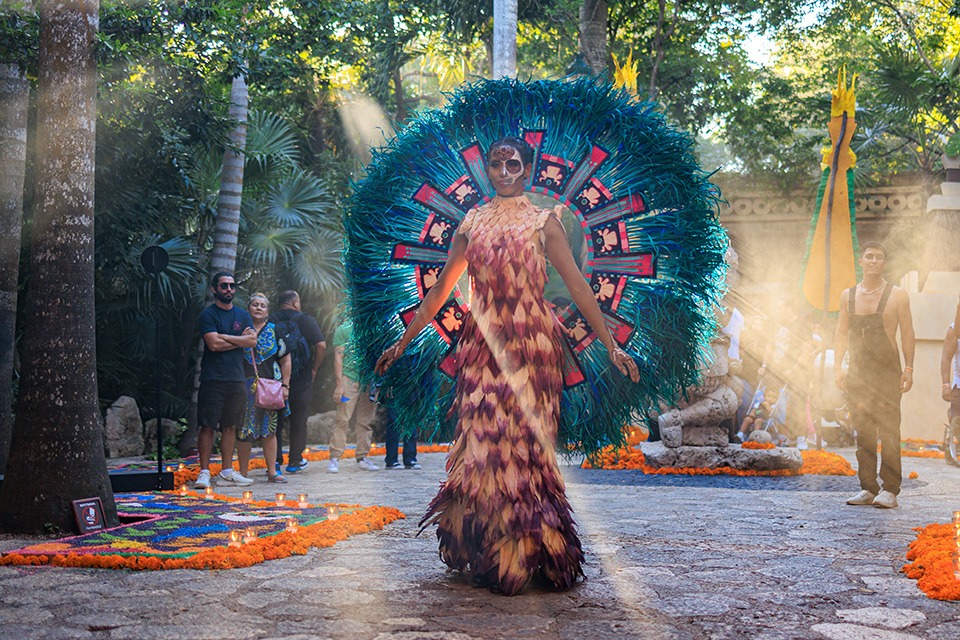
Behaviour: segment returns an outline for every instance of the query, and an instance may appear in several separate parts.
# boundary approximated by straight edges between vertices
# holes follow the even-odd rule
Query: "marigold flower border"
[[[960,582],[954,573],[953,554],[957,552],[956,533],[953,525],[936,523],[914,528],[918,533],[916,539],[910,543],[906,557],[909,562],[902,567],[902,571],[910,578],[917,580],[917,587],[930,598],[941,600],[960,600]]]
[[[581,467],[587,469],[621,470],[626,469],[639,470],[646,474],[659,475],[721,475],[744,476],[775,476],[820,475],[852,476],[856,473],[844,458],[833,452],[811,450],[802,452],[803,464],[799,470],[774,470],[764,471],[735,469],[731,467],[706,468],[698,467],[674,467],[656,468],[646,464],[644,455],[641,450],[629,447],[616,450],[612,447],[606,447],[593,458],[584,460]]]
[[[393,507],[373,506],[342,514],[335,520],[326,520],[310,525],[301,526],[296,533],[282,532],[261,538],[238,547],[219,546],[203,550],[188,558],[161,558],[154,556],[67,553],[63,554],[29,554],[8,553],[0,557],[0,566],[35,566],[46,565],[62,567],[142,570],[166,570],[179,569],[212,570],[241,568],[294,555],[305,555],[310,548],[327,548],[352,536],[382,529],[393,521],[406,518],[405,514]],[[241,499],[215,494],[216,499],[237,502]],[[271,506],[275,502],[257,501],[251,505]]]

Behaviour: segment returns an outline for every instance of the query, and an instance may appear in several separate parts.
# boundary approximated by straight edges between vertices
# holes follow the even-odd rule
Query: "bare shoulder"
[[[898,305],[904,304],[909,305],[909,294],[903,287],[895,285],[892,287],[890,299]]]

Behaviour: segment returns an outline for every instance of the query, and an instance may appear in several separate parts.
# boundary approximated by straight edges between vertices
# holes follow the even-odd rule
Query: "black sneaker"
[[[416,462],[411,463],[405,466],[406,469],[418,470],[422,469],[421,465]]]
[[[394,463],[387,464],[385,465],[385,469],[399,469],[403,468],[403,465],[399,462],[392,462]]]

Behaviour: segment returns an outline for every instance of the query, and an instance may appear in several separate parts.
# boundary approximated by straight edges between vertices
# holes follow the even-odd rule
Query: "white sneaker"
[[[376,471],[380,468],[366,458],[364,458],[358,462],[358,469],[366,471]]]
[[[335,474],[339,472],[338,462],[338,458],[330,458],[329,463],[327,468],[327,472],[330,473]]]
[[[873,505],[876,495],[866,490],[861,490],[859,493],[846,500],[846,504],[851,505]]]
[[[209,487],[211,483],[211,475],[209,470],[204,469],[200,471],[197,479],[194,484],[195,489],[205,489]]]
[[[898,504],[897,497],[889,491],[882,490],[875,498],[872,503],[874,507],[889,509],[897,508]]]
[[[242,475],[232,469],[227,468],[221,471],[218,477],[218,483],[230,483],[242,486],[247,486],[253,484],[253,480]]]
[[[796,449],[801,451],[808,450],[808,445],[805,436],[798,436],[796,443]]]

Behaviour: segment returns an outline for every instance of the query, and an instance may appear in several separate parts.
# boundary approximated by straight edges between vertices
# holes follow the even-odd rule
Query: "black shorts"
[[[201,428],[210,428],[221,430],[226,427],[239,427],[243,421],[246,402],[246,386],[245,382],[221,381],[208,381],[201,383],[198,396],[198,423]]]

